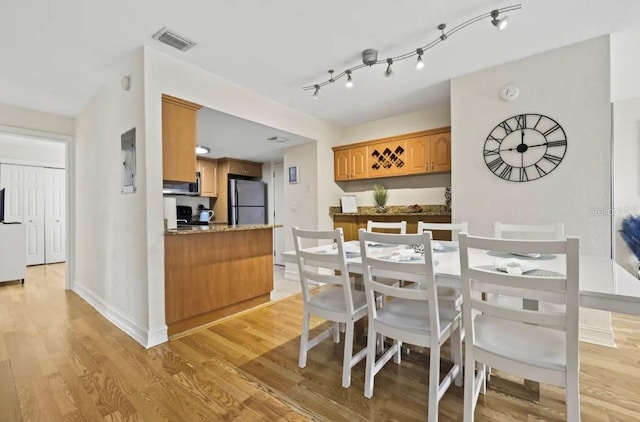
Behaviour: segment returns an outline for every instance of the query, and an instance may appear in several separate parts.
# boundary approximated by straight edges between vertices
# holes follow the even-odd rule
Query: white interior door
[[[23,223],[26,227],[27,237],[27,265],[39,265],[45,262],[44,238],[45,232],[44,227],[45,223],[44,210],[45,209],[44,202],[44,168],[24,166],[24,219]]]
[[[283,224],[284,198],[284,163],[278,163],[274,165],[273,181],[274,191],[274,225]],[[284,250],[285,237],[284,228],[274,228],[274,250],[275,254],[274,261],[275,265],[284,265],[281,254]]]
[[[0,188],[5,188],[5,213],[4,220],[8,222],[23,222],[24,192],[24,184],[23,186],[24,175],[23,166],[16,165],[0,164]]]
[[[45,261],[47,264],[65,261],[65,169],[59,169],[45,168]]]

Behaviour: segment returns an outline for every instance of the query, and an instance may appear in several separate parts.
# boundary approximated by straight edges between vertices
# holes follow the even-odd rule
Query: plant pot
[[[376,212],[379,213],[385,213],[387,212],[387,208],[384,206],[376,206],[375,209]]]

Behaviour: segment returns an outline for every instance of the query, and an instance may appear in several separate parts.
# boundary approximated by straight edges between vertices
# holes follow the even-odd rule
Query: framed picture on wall
[[[288,180],[290,184],[300,183],[299,182],[299,171],[298,166],[292,166],[288,168]]]

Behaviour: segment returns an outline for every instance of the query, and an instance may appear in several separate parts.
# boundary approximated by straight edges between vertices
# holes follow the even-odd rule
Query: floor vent
[[[170,31],[166,28],[163,28],[157,32],[153,35],[153,39],[155,39],[179,50],[183,52],[191,48],[197,44],[189,40],[182,36]]]

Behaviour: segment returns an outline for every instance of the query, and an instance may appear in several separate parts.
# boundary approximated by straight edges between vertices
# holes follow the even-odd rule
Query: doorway
[[[284,163],[275,163],[273,169],[273,183],[274,205],[274,225],[283,225],[284,205]],[[281,227],[274,229],[274,265],[284,265],[281,254],[284,250],[285,235],[284,228]]]

